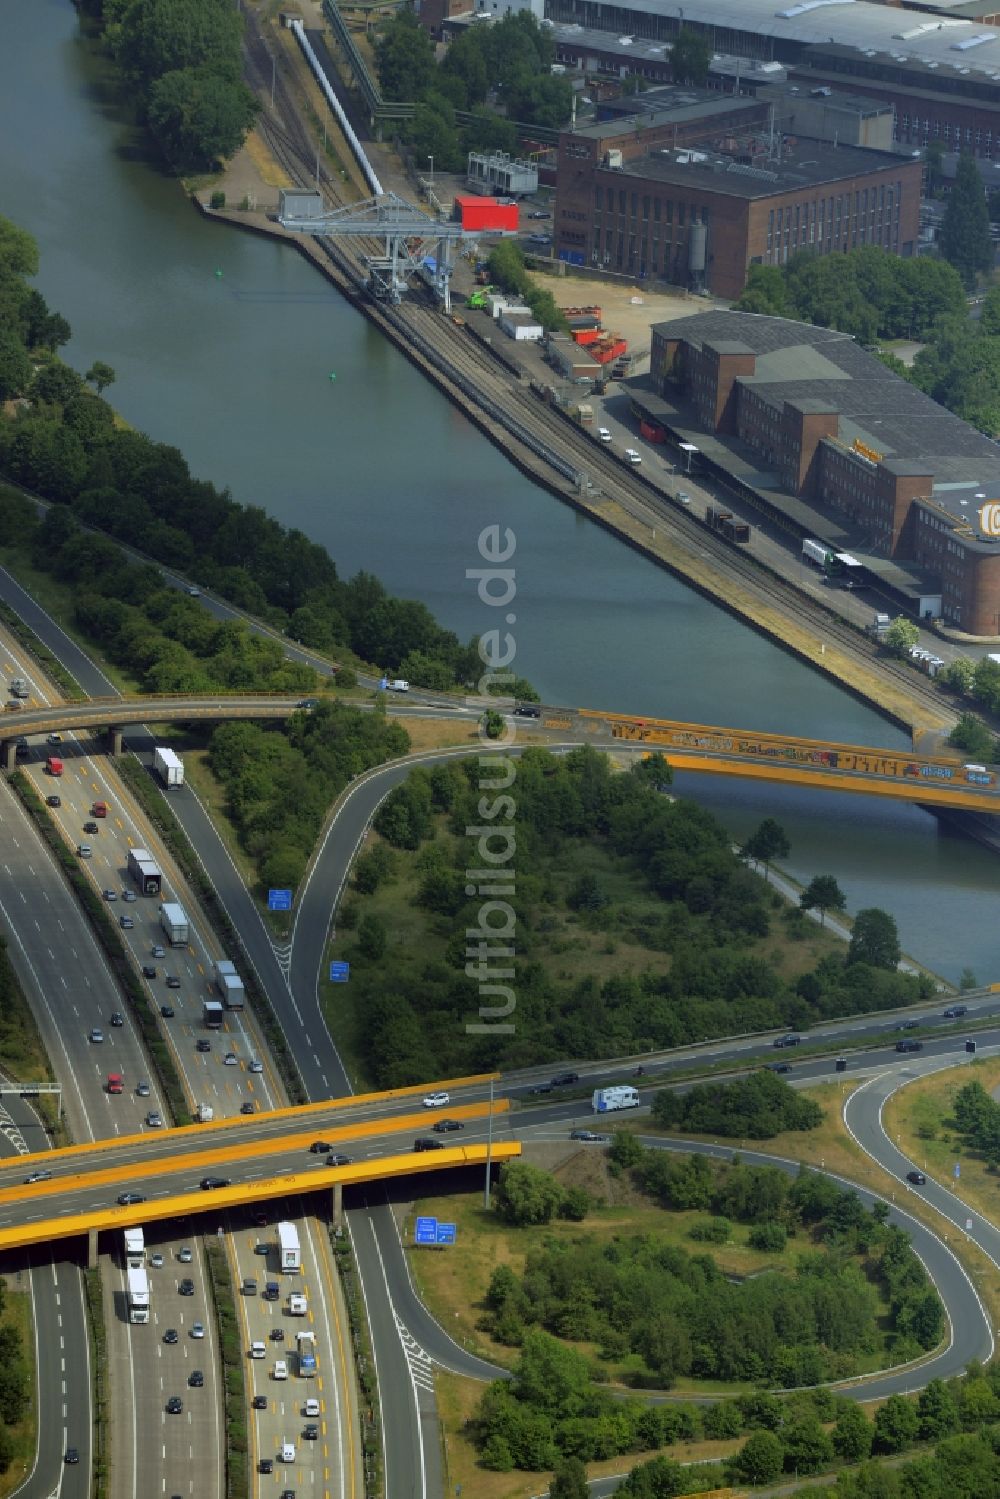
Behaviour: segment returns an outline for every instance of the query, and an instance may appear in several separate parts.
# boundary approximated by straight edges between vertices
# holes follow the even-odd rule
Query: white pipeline
[[[329,103],[374,195],[382,197],[384,190],[361,144],[325,74],[306,35],[301,20],[292,20],[291,27],[313,72]]]

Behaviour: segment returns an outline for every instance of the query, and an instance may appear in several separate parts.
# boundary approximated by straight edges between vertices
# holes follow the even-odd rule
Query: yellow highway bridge
[[[993,768],[963,763],[958,756],[924,756],[895,749],[835,743],[785,735],[609,713],[598,710],[541,708],[537,719],[510,718],[509,724],[583,736],[599,747],[662,753],[674,769],[788,783],[975,811],[1000,812],[1000,778]],[[144,722],[222,721],[236,719],[286,718],[303,707],[303,699],[269,694],[215,695],[174,695],[97,699],[27,709],[0,715],[0,740],[8,767],[12,765],[17,737],[35,734],[110,731],[114,752],[120,749],[122,728]],[[486,699],[422,701],[416,698],[392,704],[393,708],[430,713],[436,707],[482,712]]]

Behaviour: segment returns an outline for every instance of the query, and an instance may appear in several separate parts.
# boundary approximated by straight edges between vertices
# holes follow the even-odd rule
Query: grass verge
[[[382,1420],[375,1366],[365,1306],[349,1231],[346,1227],[341,1233],[331,1230],[331,1245],[349,1319],[359,1397],[359,1416],[361,1431],[365,1499],[383,1499],[385,1490],[382,1460]]]
[[[100,1269],[87,1269],[82,1272],[87,1320],[92,1353],[91,1366],[93,1416],[92,1437],[92,1499],[107,1499],[109,1486],[109,1440],[108,1344],[105,1326],[101,1274]]]
[[[247,999],[281,1076],[289,1102],[295,1106],[307,1101],[307,1094],[286,1037],[260,984],[240,938],[186,835],[163,797],[140,762],[133,757],[123,757],[118,766],[119,772],[138,802],[147,821],[152,824],[177,863],[184,878],[195,893],[202,912],[212,926],[223,948],[237,965],[243,977]]]
[[[225,1245],[206,1239],[205,1248],[209,1279],[219,1335],[223,1380],[226,1442],[225,1455],[225,1499],[248,1499],[250,1491],[250,1474],[248,1456],[247,1406],[244,1363],[234,1298],[232,1278]]]
[[[24,1355],[24,1366],[30,1386],[28,1402],[23,1420],[6,1429],[12,1445],[10,1465],[0,1477],[0,1499],[4,1499],[21,1485],[35,1458],[37,1442],[38,1405],[37,1378],[33,1355],[34,1345],[31,1299],[27,1275],[19,1273],[16,1277],[10,1274],[5,1278],[4,1293],[4,1325],[16,1327]]]
[[[131,957],[105,907],[49,816],[42,800],[28,779],[16,770],[9,778],[9,782],[46,842],[90,922],[111,970],[113,979],[133,1009],[141,1035],[167,1106],[176,1125],[191,1124],[192,1118],[174,1057],[161,1033],[153,1005],[135,973]]]

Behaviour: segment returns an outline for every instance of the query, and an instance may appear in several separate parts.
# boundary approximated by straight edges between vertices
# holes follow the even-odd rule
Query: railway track
[[[562,497],[610,498],[641,526],[667,534],[693,557],[709,561],[716,579],[710,596],[725,606],[733,592],[751,594],[788,622],[788,639],[793,638],[804,607],[801,591],[756,559],[724,541],[606,449],[552,415],[518,377],[505,371],[477,342],[434,309],[414,300],[395,306],[379,304],[378,317],[438,372],[457,397],[471,401],[489,419],[547,464],[552,474],[549,488]],[[282,54],[277,53],[273,76],[271,54],[250,12],[244,50],[248,82],[264,103],[258,128],[278,162],[298,186],[315,186],[317,154],[283,71]],[[880,655],[878,648],[836,613],[810,598],[810,607],[824,610],[823,638],[848,658],[876,672],[940,720],[945,702],[940,693],[908,666]],[[382,252],[382,242],[375,237],[340,244],[325,238],[316,242],[337,271],[358,291],[364,291],[368,278],[363,256]],[[348,201],[319,160],[320,186],[329,200],[339,206]],[[690,584],[692,576],[678,565],[673,570]],[[783,643],[781,630],[768,632]]]

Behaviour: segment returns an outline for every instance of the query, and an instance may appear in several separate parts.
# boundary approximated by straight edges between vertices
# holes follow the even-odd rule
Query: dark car
[[[420,1153],[435,1150],[440,1150],[444,1148],[443,1143],[435,1139],[425,1138],[419,1138],[414,1141],[413,1152]]]
[[[300,709],[314,709],[319,706],[319,700],[315,698],[306,698],[298,701],[297,706]]]
[[[309,1148],[310,1153],[316,1154],[327,1153],[331,1152],[333,1148],[329,1142],[321,1140],[317,1140],[312,1142]]]
[[[258,1465],[258,1472],[262,1474],[269,1474],[273,1473],[273,1460],[266,1458],[260,1458]]]
[[[801,1044],[801,1036],[795,1033],[789,1033],[782,1037],[776,1039],[773,1043],[774,1048],[782,1048]]]
[[[83,826],[83,831],[87,834],[92,836],[99,834],[100,830],[99,824],[95,821],[92,820],[87,822]]]
[[[552,1090],[552,1083],[544,1083],[535,1086],[530,1089],[531,1096],[542,1096],[551,1094]]]
[[[335,1153],[330,1156],[329,1164],[336,1166],[344,1166],[351,1163],[351,1157],[345,1154],[339,1153]]]
[[[210,1041],[206,1038],[199,1038],[196,1044],[196,1051],[203,1054],[210,1053],[212,1049]]]
[[[157,977],[157,970],[154,965],[144,964],[142,967],[142,974],[144,978],[153,979]]]
[[[188,1378],[188,1385],[193,1388],[200,1388],[204,1386],[204,1375],[202,1371],[197,1369],[192,1371]]]
[[[46,805],[53,808],[59,808],[62,804],[60,795],[52,794],[46,797]],[[68,1449],[71,1451],[76,1451],[76,1449]],[[76,1461],[79,1460],[77,1455]]]
[[[791,1072],[791,1064],[784,1062],[769,1064],[768,1070],[774,1073],[785,1074]]]
[[[251,1101],[247,1100],[241,1104],[240,1113],[243,1115],[253,1115],[255,1112],[255,1104]]]
[[[895,1051],[902,1053],[908,1053],[919,1052],[923,1050],[923,1042],[911,1039],[898,1041],[895,1045]]]
[[[166,978],[166,986],[170,989],[179,989],[181,986],[181,980],[175,975],[168,975]]]
[[[118,1205],[125,1206],[137,1205],[143,1203],[146,1199],[143,1194],[132,1192],[124,1192],[118,1195],[117,1200]]]
[[[570,1134],[570,1139],[579,1141],[594,1142],[601,1140],[604,1137],[588,1129],[574,1129]]]
[[[319,1428],[317,1423],[309,1423],[304,1426],[302,1433],[303,1439],[310,1440],[317,1440],[319,1436]]]
[[[278,1327],[272,1328],[269,1334],[269,1339],[274,1342],[283,1342],[285,1339],[285,1332],[283,1328],[279,1326]]]
[[[79,1463],[80,1459],[79,1451],[74,1447],[68,1447],[65,1452],[64,1459],[65,1463],[72,1465]]]
[[[270,1245],[265,1242],[258,1242],[254,1247],[254,1254],[260,1256],[266,1256],[269,1252]]]
[[[110,1024],[112,1027],[119,1028],[124,1026],[124,1018],[121,1012],[114,1011],[110,1017]]]
[[[441,1134],[453,1132],[464,1129],[464,1123],[450,1119],[443,1119],[436,1122],[433,1127],[434,1131]]]
[[[267,1281],[263,1294],[264,1299],[270,1301],[276,1301],[280,1299],[280,1285],[276,1282]]]
[[[219,1176],[207,1176],[201,1179],[200,1185],[202,1190],[212,1190],[227,1187],[231,1184],[231,1179]]]
[[[261,1394],[252,1396],[252,1408],[256,1410],[266,1410],[268,1407],[268,1397]]]
[[[175,1014],[173,1007],[168,1004],[164,1004],[159,1007],[161,1016],[166,1019],[170,1019],[174,1018]]]
[[[183,1402],[181,1397],[175,1395],[169,1398],[166,1405],[167,1412],[173,1414],[180,1414],[183,1410]]]
[[[922,1185],[926,1184],[926,1176],[918,1171],[914,1170],[906,1173],[906,1180],[911,1183],[917,1185]]]
[[[284,1489],[279,1499],[296,1499],[296,1492],[292,1489]]]
[[[172,1345],[177,1344],[178,1340],[178,1331],[173,1328],[169,1328],[165,1331],[163,1340],[165,1344]]]
[[[552,1087],[557,1087],[573,1085],[579,1083],[579,1074],[573,1071],[567,1071],[556,1075],[552,1078],[551,1083]]]
[[[915,1019],[909,1019],[896,1027],[897,1031],[905,1031],[917,1028],[920,1022]]]
[[[537,719],[541,717],[541,710],[537,705],[529,704],[518,704],[514,710],[515,716],[519,716]]]
[[[944,1018],[958,1018],[964,1016],[967,1012],[967,1007],[964,1005],[957,1005],[948,1007],[943,1013]]]
[[[183,1296],[190,1296],[194,1295],[194,1284],[192,1279],[185,1278],[180,1281],[178,1288],[179,1294]]]

